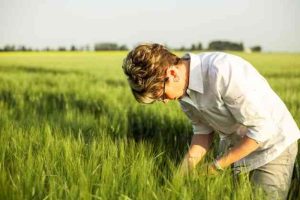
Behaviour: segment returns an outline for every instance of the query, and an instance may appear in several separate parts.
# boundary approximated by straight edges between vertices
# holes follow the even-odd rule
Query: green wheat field
[[[260,189],[252,191],[246,175],[239,177],[240,181],[234,181],[229,170],[217,176],[206,176],[205,165],[216,153],[213,149],[192,175],[185,177],[178,176],[176,172],[182,158],[186,152],[192,135],[192,128],[177,102],[171,102],[166,105],[159,103],[151,105],[140,105],[136,103],[131,93],[121,67],[122,61],[127,52],[30,52],[0,53],[0,199],[127,199],[207,199],[211,200],[220,199],[264,199]],[[299,126],[300,124],[300,54],[268,53],[250,54],[233,52],[249,61],[264,75],[278,95],[283,99]],[[298,154],[296,167],[288,199],[300,199],[300,158]],[[217,138],[212,146],[216,147]],[[182,55],[182,51],[175,54]]]

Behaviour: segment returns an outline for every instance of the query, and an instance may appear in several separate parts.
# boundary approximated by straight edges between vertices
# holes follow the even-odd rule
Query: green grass
[[[176,169],[188,147],[192,133],[190,124],[175,102],[168,105],[156,104],[150,106],[140,105],[134,100],[121,69],[122,60],[127,52],[58,52],[44,53],[0,53],[0,199],[219,199],[252,199],[253,195],[248,180],[243,180],[241,184],[235,185],[229,171],[217,177],[206,176],[202,166],[197,169],[195,176],[183,178],[175,176]],[[286,103],[297,122],[300,126],[300,54],[239,54],[250,61],[268,80],[274,89]],[[298,168],[293,179],[290,198],[300,198],[300,169]],[[211,160],[212,152],[206,159]],[[300,165],[299,155],[297,161]]]

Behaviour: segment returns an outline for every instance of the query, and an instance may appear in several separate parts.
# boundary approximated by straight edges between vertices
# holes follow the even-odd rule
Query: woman
[[[127,77],[134,96],[138,102],[147,104],[159,101],[166,103],[170,100],[178,100],[184,113],[188,116],[193,126],[193,135],[190,147],[183,161],[182,169],[185,165],[190,169],[194,168],[210,148],[214,134],[220,134],[220,148],[223,153],[209,167],[211,174],[223,170],[233,164],[235,173],[250,172],[251,176],[250,181],[262,187],[273,198],[286,198],[291,180],[293,169],[298,147],[297,141],[300,137],[299,129],[287,108],[282,101],[271,88],[267,82],[255,69],[252,65],[240,57],[220,52],[203,53],[198,55],[189,53],[180,58],[175,55],[159,44],[141,44],[128,53],[122,67]]]

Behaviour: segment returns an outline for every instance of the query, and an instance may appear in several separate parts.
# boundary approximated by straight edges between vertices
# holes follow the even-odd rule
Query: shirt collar
[[[189,83],[187,93],[189,94],[190,91],[188,90],[192,90],[200,93],[203,94],[203,84],[201,60],[199,56],[192,53],[188,53],[183,56],[184,57],[189,57],[190,59],[190,64],[189,79]]]

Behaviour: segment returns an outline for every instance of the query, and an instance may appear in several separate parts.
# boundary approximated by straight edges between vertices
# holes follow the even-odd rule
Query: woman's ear
[[[179,76],[178,72],[179,73],[177,68],[173,66],[172,66],[168,68],[167,72],[167,76],[172,80],[175,82],[178,82],[180,80]]]

